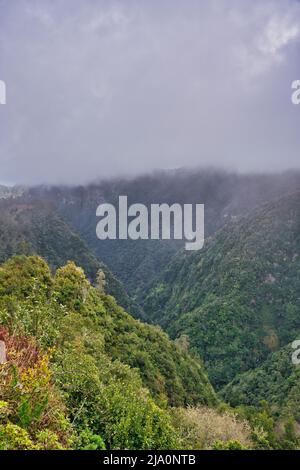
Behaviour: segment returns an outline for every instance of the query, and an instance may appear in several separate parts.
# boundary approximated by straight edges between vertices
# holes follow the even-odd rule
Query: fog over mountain
[[[183,166],[213,165],[241,171],[273,171],[299,167],[299,130],[300,108],[291,103],[291,82],[299,78],[300,3],[295,0],[222,0],[206,1],[162,0],[158,2],[142,0],[103,1],[87,0],[66,1],[0,0],[0,78],[7,84],[7,104],[0,107],[1,179],[3,183],[84,183],[97,177],[136,174],[158,168],[177,168]]]

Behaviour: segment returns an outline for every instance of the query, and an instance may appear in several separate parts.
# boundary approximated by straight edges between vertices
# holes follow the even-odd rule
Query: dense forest
[[[300,337],[300,257],[300,199],[298,174],[240,176],[211,170],[203,173],[173,172],[131,180],[104,182],[83,188],[2,188],[0,195],[0,426],[0,449],[294,449],[300,447],[299,366],[292,364],[292,341]],[[128,192],[131,202],[174,202],[175,192],[179,202],[187,202],[188,188],[196,203],[207,193],[207,237],[204,249],[198,252],[185,252],[180,242],[147,241],[143,244],[95,242],[95,204],[105,200],[113,202],[116,195]],[[201,182],[201,193],[196,191]]]
[[[192,170],[180,169],[172,171],[157,172],[134,178],[107,180],[85,186],[65,187],[36,187],[25,190],[23,196],[27,201],[46,201],[51,203],[66,221],[81,237],[92,252],[107,265],[110,270],[124,285],[128,293],[141,304],[152,284],[183,245],[182,241],[148,240],[107,240],[102,244],[96,237],[95,228],[97,221],[95,214],[97,206],[104,201],[117,205],[119,195],[128,195],[128,204],[141,203],[147,206],[156,203],[205,204],[205,234],[206,238],[212,235],[223,226],[240,215],[245,215],[259,205],[296,190],[300,188],[300,172],[288,172],[280,174],[253,174],[245,175],[213,169]]]
[[[287,423],[280,437],[275,434],[273,420],[268,414],[254,411],[248,408],[233,409],[217,398],[197,356],[188,354],[186,341],[171,342],[158,327],[143,324],[126,313],[105,290],[104,276],[99,276],[95,287],[91,286],[83,271],[72,262],[57,270],[54,276],[46,262],[37,256],[23,256],[14,256],[0,267],[0,342],[5,345],[5,359],[0,367],[1,386],[0,391],[0,449],[100,449],[239,449],[296,447],[297,440]]]
[[[299,251],[300,247],[300,193],[298,192],[262,206],[248,216],[228,224],[206,243],[204,250],[192,253],[181,251],[167,267],[146,298],[144,307],[149,319],[160,324],[174,337],[183,334],[188,335],[192,347],[196,348],[204,360],[212,382],[219,388],[233,379],[236,374],[257,366],[273,351],[293,340],[300,329],[299,307],[300,263]]]
[[[197,438],[202,446],[240,446],[252,443],[250,429],[244,420],[237,418],[233,412],[218,411],[219,402],[198,358],[189,355],[185,344],[171,342],[158,327],[143,324],[126,313],[111,296],[105,294],[104,277],[99,275],[95,288],[91,286],[82,269],[70,262],[52,275],[47,263],[37,256],[15,256],[2,265],[0,271],[0,339],[5,344],[7,359],[1,367],[1,402],[0,448],[19,449],[83,448],[98,449],[111,448],[115,449],[176,448],[184,441],[190,447],[197,446]],[[194,429],[192,413],[201,414],[202,409],[203,415],[202,429],[210,415],[221,423],[224,429],[207,431]],[[182,423],[193,432],[186,432]]]
[[[138,315],[139,311],[138,307],[127,294],[123,285],[111,272],[104,263],[93,254],[82,240],[60,216],[55,211],[52,204],[46,202],[36,201],[28,203],[22,198],[3,198],[0,202],[0,262],[6,260],[14,254],[23,254],[27,255],[38,254],[45,258],[53,270],[65,264],[68,260],[72,260],[79,266],[83,268],[91,282],[95,281],[99,268],[105,273],[107,292],[114,296],[123,307]]]

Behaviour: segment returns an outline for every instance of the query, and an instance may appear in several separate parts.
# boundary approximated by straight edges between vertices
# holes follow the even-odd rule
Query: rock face
[[[0,364],[4,364],[6,361],[6,347],[4,341],[0,340]]]

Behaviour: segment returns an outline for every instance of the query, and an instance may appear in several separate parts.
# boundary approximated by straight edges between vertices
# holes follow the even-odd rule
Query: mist
[[[292,104],[292,82],[300,78],[299,56],[300,50],[300,3],[295,0],[219,0],[205,1],[163,0],[159,1],[134,0],[110,1],[82,0],[66,1],[0,0],[0,79],[6,83],[6,104],[0,106],[1,182],[21,184],[82,184],[95,179],[144,173],[152,170],[211,165],[241,172],[271,172],[300,167],[299,151],[300,137],[299,127],[300,107]]]

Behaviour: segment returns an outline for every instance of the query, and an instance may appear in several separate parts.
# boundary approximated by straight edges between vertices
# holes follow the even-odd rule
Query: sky
[[[291,83],[300,77],[300,3],[295,0],[9,0],[0,0],[0,79],[5,81],[7,90],[6,105],[0,105],[0,182],[15,184],[83,184],[97,178],[137,174],[157,169],[203,166],[215,166],[243,172],[279,171],[292,168],[300,168],[300,107],[291,103]]]

